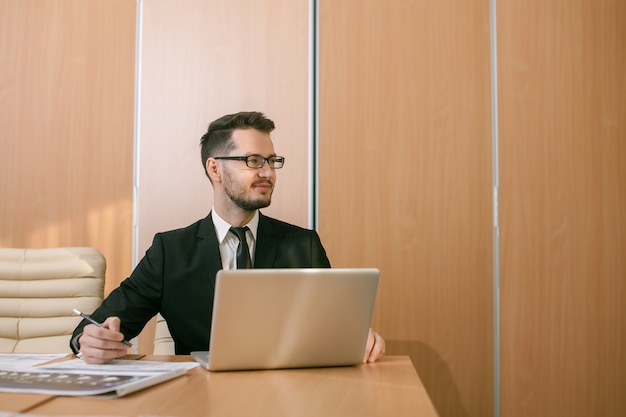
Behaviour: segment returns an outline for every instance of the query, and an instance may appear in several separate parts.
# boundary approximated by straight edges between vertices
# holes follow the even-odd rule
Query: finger
[[[116,358],[127,355],[127,346],[121,341],[124,335],[106,328],[101,328],[94,325],[88,325],[83,329],[83,333],[79,339],[80,351],[83,360],[88,363],[106,363]]]
[[[119,333],[113,332],[107,329],[101,329],[99,328],[88,333],[85,331],[78,341],[82,351],[84,347],[89,347],[106,350],[126,350],[127,347],[120,339],[124,336]]]
[[[370,363],[374,362],[384,356],[386,347],[384,339],[377,333],[373,332],[374,339],[374,343],[366,362]]]
[[[363,363],[369,362],[368,361],[375,343],[375,339],[373,330],[370,327],[368,334],[368,336],[366,344],[365,354],[363,359]]]
[[[112,316],[114,317],[108,317],[102,324],[104,327],[116,332],[120,332],[121,321],[118,317]]]
[[[105,320],[102,324],[103,327],[99,327],[92,324],[86,325],[83,329],[83,336],[89,336],[98,339],[117,342],[122,342],[124,339],[124,335],[120,331],[120,322],[119,318],[115,317],[110,317]],[[80,342],[82,347],[82,342],[79,338],[79,344]],[[116,345],[111,347],[117,347]]]
[[[84,346],[88,344],[91,344],[97,347],[103,348],[114,347],[105,345],[110,342],[117,342],[120,337],[118,333],[106,328],[101,328],[94,325],[88,325],[83,328],[83,333],[79,339],[80,346]]]
[[[87,335],[83,335],[80,339],[80,350],[79,355],[86,363],[106,363],[110,362],[114,359],[127,355],[127,349],[125,345],[120,342],[101,339]]]
[[[107,350],[90,348],[81,348],[81,352],[80,352],[82,360],[90,364],[102,364],[109,363],[114,360],[125,355],[126,353],[125,351],[115,350]]]
[[[121,331],[121,322],[120,318],[114,316],[112,317],[108,317],[103,324],[104,327],[109,329],[115,333],[114,340],[123,342],[125,340],[125,336]],[[128,343],[124,343],[128,348]]]

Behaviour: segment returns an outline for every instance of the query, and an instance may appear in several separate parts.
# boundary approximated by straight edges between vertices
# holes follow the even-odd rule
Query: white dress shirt
[[[225,270],[236,269],[236,255],[239,239],[233,233],[229,232],[231,225],[219,216],[213,207],[211,213],[214,226],[216,231],[223,268]],[[250,253],[250,257],[254,266],[254,257],[257,232],[259,219],[258,209],[253,218],[246,225],[249,229],[246,233],[246,239]]]

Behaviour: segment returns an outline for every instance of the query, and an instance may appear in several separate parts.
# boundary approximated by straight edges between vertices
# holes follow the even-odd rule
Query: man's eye
[[[258,156],[248,156],[247,159],[248,164],[255,166],[256,166],[260,165],[263,159],[264,158],[262,158]]]

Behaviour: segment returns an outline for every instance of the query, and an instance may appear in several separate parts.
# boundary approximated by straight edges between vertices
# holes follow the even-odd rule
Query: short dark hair
[[[202,137],[200,142],[202,163],[206,174],[206,162],[209,157],[220,155],[218,154],[226,155],[233,149],[234,145],[231,140],[233,130],[238,129],[255,129],[268,134],[274,130],[275,126],[273,121],[265,117],[263,113],[257,112],[240,112],[235,114],[226,115],[212,122],[209,126],[206,133]]]

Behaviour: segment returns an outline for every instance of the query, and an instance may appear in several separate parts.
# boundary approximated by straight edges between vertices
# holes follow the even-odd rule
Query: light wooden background
[[[135,2],[126,0],[52,1],[24,0],[0,0],[0,247],[94,246],[103,253],[107,261],[105,291],[109,293],[132,268],[133,156],[135,29]]]
[[[490,29],[490,1],[319,0],[319,230],[334,266],[376,266],[383,272],[373,325],[387,338],[390,353],[410,355],[441,416],[605,416],[626,415],[626,401],[621,392],[626,381],[624,287],[626,248],[626,44],[626,4],[618,0],[497,1],[500,270],[494,270]],[[135,43],[135,0],[0,0],[0,246],[47,246],[89,244],[100,248],[108,259],[107,292],[128,275],[131,265]],[[308,197],[309,7],[307,0],[239,0],[231,2],[143,0],[139,152],[138,237],[141,256],[155,232],[185,225],[207,214],[212,194],[200,164],[197,143],[209,121],[230,111],[261,109],[276,121],[275,145],[287,157],[270,214],[304,226],[308,223]],[[501,362],[494,363],[494,276],[499,275]],[[150,335],[139,345],[149,350]],[[493,405],[499,389],[500,411]],[[493,378],[500,365],[500,384]]]
[[[186,0],[175,5],[169,0],[152,0],[143,3],[142,31],[141,103],[139,126],[138,214],[137,218],[138,256],[142,257],[157,232],[186,226],[206,216],[212,207],[212,188],[201,163],[199,142],[210,122],[224,115],[242,111],[262,111],[276,123],[276,129],[272,134],[276,152],[286,158],[285,166],[279,171],[271,206],[263,210],[264,214],[306,227],[309,213],[308,170],[308,5],[306,1],[283,1],[253,2],[249,0],[238,0],[226,2],[207,2],[203,0]],[[139,342],[143,349],[152,350],[154,330],[152,322],[141,335]]]
[[[502,416],[626,416],[626,398],[623,394],[626,381],[626,180],[626,3],[618,0],[584,1],[566,1],[498,2],[500,98],[500,184],[502,343]]]
[[[373,326],[385,335],[390,353],[409,353],[441,416],[485,416],[493,414],[492,192],[489,30],[489,9],[487,1],[371,2],[365,8],[359,0],[337,2],[320,2],[320,183],[320,232],[334,266],[378,267],[382,271]]]

